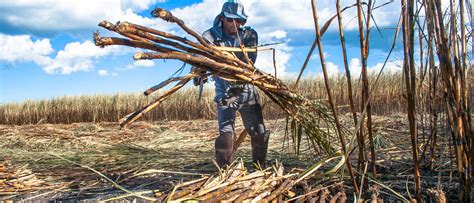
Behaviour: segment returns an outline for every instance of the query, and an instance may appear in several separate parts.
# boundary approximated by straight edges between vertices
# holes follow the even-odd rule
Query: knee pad
[[[262,133],[255,134],[251,136],[251,140],[253,144],[262,145],[267,145],[269,140],[270,133],[271,132],[267,130]]]
[[[229,132],[225,132],[220,135],[219,136],[215,141],[215,146],[216,150],[226,150],[233,149],[233,145],[234,139],[233,133]]]
[[[233,159],[233,148],[234,138],[233,133],[227,132],[225,132],[220,135],[215,141],[215,151],[216,161],[219,166],[219,167],[223,167],[226,165],[230,165]]]
[[[267,131],[264,125],[263,124],[259,124],[255,126],[252,126],[251,129],[251,133],[250,131],[251,135],[249,136],[257,136],[265,134]]]

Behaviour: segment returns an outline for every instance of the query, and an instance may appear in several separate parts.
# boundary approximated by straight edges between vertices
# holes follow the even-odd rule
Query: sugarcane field
[[[272,0],[102,0],[87,2],[63,0],[16,1],[6,0],[0,4],[0,152],[0,202],[355,202],[474,202],[474,111],[474,87],[473,2],[469,0]]]

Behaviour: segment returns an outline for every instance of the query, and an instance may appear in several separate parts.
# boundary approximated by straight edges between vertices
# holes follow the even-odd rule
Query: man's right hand
[[[234,96],[235,97],[225,97],[219,98],[218,103],[218,105],[222,106],[226,106],[230,108],[232,108],[236,110],[239,109],[239,105],[240,106],[238,102],[237,103],[238,98]]]
[[[193,82],[194,86],[198,86],[207,82],[208,80],[208,78],[204,76],[204,77],[199,76],[195,76],[193,79]]]
[[[202,85],[208,81],[208,77],[206,76],[196,76],[194,77],[193,78],[193,82],[194,86],[197,86]],[[192,72],[202,73],[202,74],[206,72],[200,72],[196,67],[192,67]]]

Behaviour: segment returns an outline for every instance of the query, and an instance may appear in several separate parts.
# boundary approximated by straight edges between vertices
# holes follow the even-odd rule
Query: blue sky
[[[102,49],[92,45],[92,33],[98,29],[104,37],[114,35],[96,26],[101,20],[116,21],[127,21],[186,36],[183,32],[174,25],[153,18],[148,14],[155,6],[170,10],[198,32],[203,32],[211,26],[214,18],[219,12],[224,0],[107,0],[85,1],[61,0],[56,1],[44,0],[31,1],[3,0],[0,9],[0,103],[20,102],[29,99],[45,99],[69,95],[112,94],[122,92],[140,92],[166,79],[183,64],[178,61],[133,61],[132,56],[137,50],[121,47],[107,47]],[[314,29],[310,0],[242,0],[249,18],[247,25],[252,26],[259,34],[260,43],[285,42],[284,44],[274,46],[277,50],[278,75],[296,75],[301,67],[314,39]],[[399,3],[392,3],[374,11],[374,18],[381,29],[381,34],[372,28],[369,61],[369,69],[373,71],[379,70],[388,52],[394,37],[394,31],[400,10]],[[354,75],[360,73],[360,63],[359,38],[357,30],[356,8],[347,10],[343,17],[348,55],[351,71]],[[336,20],[323,37],[323,51],[326,57],[327,66],[331,74],[343,73],[343,64],[337,22]],[[335,0],[317,0],[320,27],[324,24],[329,17],[335,14]],[[265,71],[273,71],[271,54],[261,52],[257,59],[257,67]],[[317,49],[307,68],[306,74],[319,74],[321,71]],[[390,72],[399,70],[401,55],[399,45],[387,68]],[[352,4],[356,1],[343,1],[343,7]],[[381,5],[389,0],[380,0],[375,3]]]

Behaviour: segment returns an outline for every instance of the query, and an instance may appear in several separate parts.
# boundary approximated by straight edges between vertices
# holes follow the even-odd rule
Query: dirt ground
[[[195,120],[193,121],[163,121],[151,123],[143,122],[135,123],[127,129],[120,129],[117,123],[40,124],[34,125],[12,126],[0,125],[0,161],[7,161],[17,168],[28,169],[35,177],[35,184],[28,190],[0,194],[0,200],[35,200],[90,201],[103,200],[116,196],[126,194],[100,175],[104,175],[116,183],[132,191],[151,190],[167,191],[180,182],[197,178],[204,174],[211,174],[217,171],[213,163],[214,153],[214,140],[217,135],[217,121]],[[377,149],[377,177],[380,184],[370,181],[368,185],[379,185],[381,198],[396,200],[389,188],[408,198],[408,190],[412,193],[413,183],[410,142],[405,115],[393,115],[389,117],[375,117],[375,142]],[[287,170],[301,171],[317,162],[323,155],[318,155],[307,145],[302,146],[300,155],[296,156],[291,140],[285,139],[285,120],[271,120],[266,122],[272,132],[268,158],[273,161],[280,160]],[[456,174],[450,160],[452,154],[447,144],[447,139],[441,138],[438,146],[446,151],[440,155],[432,171],[428,162],[422,163],[422,177],[424,190],[435,187],[442,189],[449,196],[456,196]],[[248,167],[251,167],[250,143],[248,137],[238,151],[237,156],[242,158]],[[239,133],[243,128],[239,118],[236,126]],[[151,172],[145,175],[133,176],[144,171]],[[356,160],[356,152],[350,158]],[[423,127],[419,126],[422,134]],[[346,115],[346,122],[350,121]],[[153,169],[162,171],[149,171]],[[176,174],[180,172],[187,174]]]

